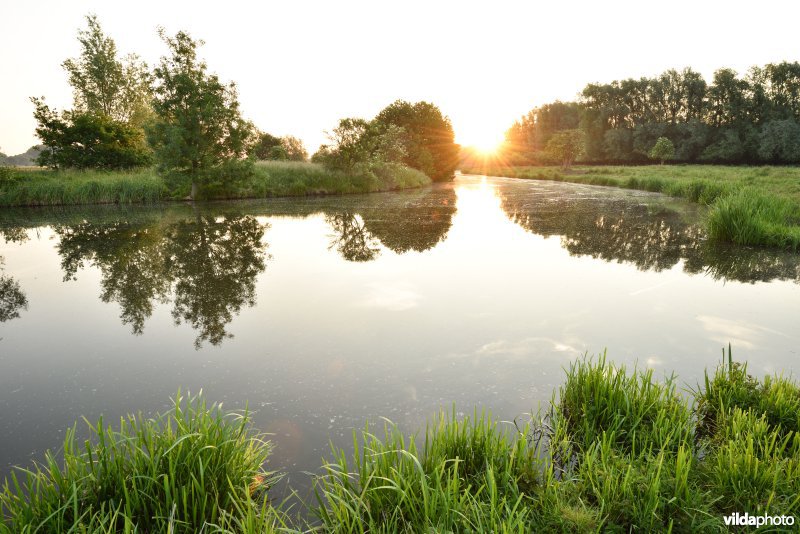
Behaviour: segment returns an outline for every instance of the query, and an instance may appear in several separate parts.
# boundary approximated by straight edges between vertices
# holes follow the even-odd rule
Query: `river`
[[[43,457],[44,449],[58,449],[66,429],[84,417],[112,422],[130,411],[150,414],[167,409],[177,390],[203,393],[231,409],[250,408],[256,428],[271,434],[275,447],[270,468],[287,472],[290,484],[304,488],[333,443],[347,447],[354,429],[385,416],[412,433],[440,409],[471,413],[474,407],[489,409],[499,419],[510,420],[547,402],[563,379],[563,369],[573,359],[606,351],[613,362],[654,368],[658,377],[676,372],[681,385],[694,388],[731,342],[735,359],[748,360],[751,374],[797,373],[800,342],[800,256],[781,252],[710,245],[702,232],[702,207],[651,193],[551,182],[460,176],[455,182],[415,191],[352,196],[133,207],[36,208],[0,211],[0,476]]]

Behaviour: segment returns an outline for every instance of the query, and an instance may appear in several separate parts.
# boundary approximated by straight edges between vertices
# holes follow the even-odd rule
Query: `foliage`
[[[152,161],[151,153],[145,142],[142,130],[113,119],[108,115],[76,111],[66,111],[59,114],[47,106],[42,99],[34,98],[35,110],[34,116],[38,122],[36,132],[44,146],[36,159],[40,165],[56,168],[95,169],[127,169],[149,165]]]
[[[154,72],[157,83],[154,90],[155,97],[153,105],[157,118],[148,131],[148,138],[155,151],[155,157],[161,172],[171,177],[174,187],[185,181],[191,184],[191,197],[196,199],[199,194],[209,195],[229,190],[250,175],[251,169],[244,157],[253,137],[253,126],[240,116],[237,91],[234,84],[225,85],[214,74],[208,74],[206,64],[197,58],[198,43],[185,32],[179,32],[173,39],[160,30],[159,34],[172,55],[163,57]]]
[[[651,159],[655,159],[660,161],[663,166],[664,161],[674,158],[675,153],[675,149],[674,145],[670,139],[666,137],[659,137],[648,154]]]
[[[265,132],[257,132],[255,141],[249,150],[249,154],[259,160],[277,160],[286,159],[282,150],[280,138]]]
[[[384,126],[384,131],[391,125],[402,129],[404,133],[404,154],[401,160],[405,165],[420,170],[435,181],[451,180],[458,163],[459,147],[454,141],[454,134],[451,122],[434,104],[422,101],[412,104],[401,99],[384,108],[375,118],[375,122]]]
[[[67,72],[74,96],[74,109],[79,112],[95,114],[105,116],[119,122],[141,128],[151,114],[150,104],[151,94],[151,76],[146,64],[135,55],[127,55],[124,63],[118,60],[115,41],[104,34],[95,15],[87,15],[87,29],[79,31],[78,38],[81,48],[80,57],[66,60],[62,65]]]
[[[140,415],[122,418],[117,429],[107,426],[102,418],[89,426],[91,439],[81,443],[74,428],[68,431],[64,443],[62,461],[48,451],[42,464],[14,473],[4,486],[0,498],[4,514],[4,526],[14,532],[131,532],[196,532],[206,529],[232,515],[245,515],[248,510],[264,510],[267,514],[262,521],[271,524],[277,517],[273,509],[266,505],[267,491],[275,478],[263,468],[271,449],[270,443],[250,428],[249,413],[224,413],[217,404],[208,406],[202,396],[184,398],[178,392],[172,411],[152,418]]]
[[[308,158],[308,153],[300,139],[296,137],[287,135],[281,138],[281,145],[286,155],[285,159],[291,161],[306,161]]]
[[[557,132],[551,136],[546,145],[546,150],[550,157],[557,161],[561,162],[562,169],[569,169],[577,157],[583,153],[585,146],[584,134],[579,130],[576,129]]]
[[[752,68],[742,77],[730,68],[716,71],[710,84],[698,73],[688,68],[681,71],[671,69],[653,78],[628,79],[588,84],[583,90],[577,102],[554,102],[534,109],[511,125],[507,132],[502,159],[520,164],[539,164],[546,160],[546,143],[556,132],[580,128],[587,138],[583,161],[600,163],[623,162],[645,162],[658,137],[666,137],[673,143],[677,160],[684,162],[706,161],[721,163],[794,163],[800,161],[797,151],[800,115],[800,62],[783,62]]]
[[[330,169],[346,172],[368,171],[373,168],[394,164],[399,165],[406,156],[407,136],[405,130],[400,127],[390,124],[383,124],[375,120],[371,122],[356,118],[346,118],[340,120],[338,125],[328,135],[332,145],[321,147],[320,151],[315,155],[315,159]]]
[[[18,282],[13,278],[2,273],[2,267],[3,259],[0,255],[0,323],[20,317],[20,311],[27,309],[28,301]]]
[[[81,48],[80,58],[66,60],[63,64],[73,89],[75,109],[59,113],[45,105],[44,98],[32,98],[35,107],[34,116],[38,123],[36,131],[44,146],[37,156],[37,162],[41,165],[59,168],[127,169],[151,164],[151,153],[145,142],[142,126],[150,115],[150,76],[146,66],[134,56],[128,56],[124,65],[117,59],[115,42],[104,34],[95,15],[86,16],[88,29],[79,31],[78,38]]]

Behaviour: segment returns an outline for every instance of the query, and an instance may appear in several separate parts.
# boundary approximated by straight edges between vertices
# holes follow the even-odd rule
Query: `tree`
[[[160,171],[171,177],[183,178],[191,184],[191,198],[196,199],[201,190],[208,191],[216,188],[227,189],[249,174],[250,166],[244,159],[254,136],[254,127],[241,117],[235,84],[224,85],[216,75],[207,73],[207,64],[197,58],[197,48],[203,42],[195,42],[186,32],[180,32],[173,38],[167,37],[162,29],[158,33],[169,49],[171,55],[163,57],[154,72],[157,82],[153,107],[157,118],[148,130],[148,139],[153,147]]]
[[[151,115],[150,100],[150,75],[145,64],[134,55],[128,56],[125,65],[117,59],[116,45],[112,39],[104,34],[95,15],[86,16],[88,29],[79,31],[78,37],[82,52],[78,58],[65,60],[62,65],[68,74],[74,97],[74,109],[60,113],[48,107],[43,98],[32,98],[35,107],[34,116],[38,123],[36,131],[44,146],[36,158],[39,164],[59,168],[65,167],[119,169],[151,164],[151,153],[145,142],[142,126]]]
[[[399,99],[385,108],[376,116],[375,121],[384,125],[394,125],[403,129],[407,136],[403,163],[410,167],[420,170],[434,180],[439,181],[452,179],[459,160],[459,147],[454,141],[454,132],[449,119],[434,105],[424,101],[413,104]]]
[[[281,138],[280,140],[286,154],[286,159],[293,161],[306,161],[308,158],[308,153],[301,140],[295,137],[287,135]]]
[[[659,137],[649,153],[649,158],[660,160],[661,165],[663,165],[665,160],[674,158],[675,150],[674,145],[670,139],[666,137]]]
[[[369,158],[368,148],[366,145],[364,137],[370,124],[364,119],[356,118],[342,118],[333,130],[326,132],[331,144],[330,146],[321,147],[321,153],[320,158],[325,165],[333,169],[350,172],[360,163],[366,162]]]
[[[285,159],[285,158],[275,156],[284,153],[280,150],[282,146],[282,139],[265,132],[257,132],[257,139],[248,152],[259,160]]]
[[[104,34],[95,15],[87,15],[87,29],[79,31],[78,37],[81,47],[80,57],[65,60],[62,65],[69,75],[69,82],[73,89],[74,103],[75,110],[107,116],[117,121],[128,123],[141,127],[151,114],[150,102],[151,96],[151,76],[146,64],[134,54],[127,55],[124,63],[118,60],[115,42]]]
[[[552,158],[560,161],[564,170],[569,169],[574,162],[583,152],[585,144],[584,135],[582,131],[577,129],[559,131],[551,137],[546,146],[546,151],[550,154]]]
[[[800,162],[800,124],[793,119],[768,121],[761,130],[758,154],[764,161],[776,161],[782,163],[796,163]]]
[[[35,108],[34,116],[38,123],[36,131],[44,146],[36,159],[40,165],[56,168],[79,168],[126,169],[150,164],[152,160],[151,153],[145,142],[142,130],[111,118],[107,115],[76,111],[65,111],[60,114],[47,106],[42,99],[32,98]]]
[[[308,159],[308,154],[301,140],[292,136],[277,137],[265,132],[258,132],[257,139],[253,145],[249,150],[249,154],[260,160],[277,160],[304,161]]]

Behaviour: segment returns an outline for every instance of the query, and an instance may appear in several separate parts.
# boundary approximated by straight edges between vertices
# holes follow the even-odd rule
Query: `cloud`
[[[360,306],[391,311],[403,311],[417,307],[422,299],[422,295],[412,289],[410,284],[406,283],[401,283],[394,286],[382,283],[372,283],[367,286],[367,295],[357,303]]]

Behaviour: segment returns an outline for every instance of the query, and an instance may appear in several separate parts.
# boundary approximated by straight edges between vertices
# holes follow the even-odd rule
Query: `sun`
[[[458,131],[458,140],[461,145],[465,147],[470,147],[484,155],[488,155],[496,153],[504,141],[502,130],[484,125],[480,124],[467,128],[463,128]]]

